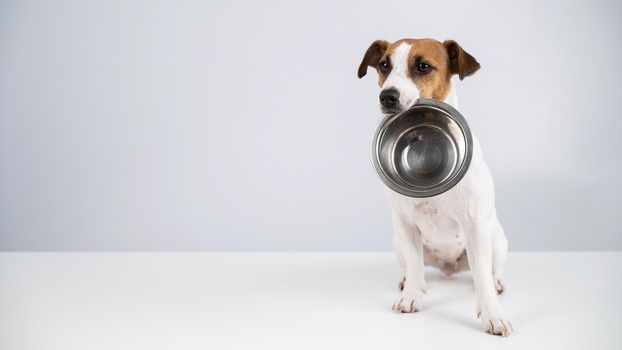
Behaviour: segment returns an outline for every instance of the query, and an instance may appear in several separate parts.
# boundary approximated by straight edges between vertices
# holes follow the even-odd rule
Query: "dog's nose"
[[[388,89],[382,90],[379,97],[381,105],[387,108],[391,108],[395,107],[399,100],[400,93],[394,88],[390,88]]]

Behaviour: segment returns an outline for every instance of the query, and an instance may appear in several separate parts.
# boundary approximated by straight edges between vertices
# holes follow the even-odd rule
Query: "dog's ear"
[[[449,70],[451,74],[458,74],[461,81],[466,77],[473,75],[480,68],[480,64],[476,60],[475,58],[461,48],[458,43],[452,40],[447,40],[443,42],[449,57]]]
[[[367,74],[367,66],[376,67],[384,54],[389,45],[388,41],[382,40],[375,40],[367,50],[361,63],[358,69],[358,77],[361,78]]]

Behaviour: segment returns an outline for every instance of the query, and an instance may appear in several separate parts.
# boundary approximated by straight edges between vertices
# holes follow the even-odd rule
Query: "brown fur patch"
[[[444,46],[438,41],[431,39],[421,39],[419,40],[412,40],[409,54],[408,63],[409,67],[413,67],[417,58],[429,62],[435,69],[429,73],[424,75],[415,74],[413,69],[410,70],[411,78],[419,88],[421,97],[430,99],[443,100],[448,96],[450,89],[450,79],[452,75],[448,66],[449,60],[447,52]]]

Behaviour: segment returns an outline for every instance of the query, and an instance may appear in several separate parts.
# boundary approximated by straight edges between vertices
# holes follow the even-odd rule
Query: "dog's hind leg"
[[[501,281],[501,277],[503,272],[508,250],[508,243],[502,227],[497,218],[495,218],[492,227],[491,238],[492,242],[493,262],[493,267],[492,271],[494,283],[498,294],[503,293],[504,287]]]

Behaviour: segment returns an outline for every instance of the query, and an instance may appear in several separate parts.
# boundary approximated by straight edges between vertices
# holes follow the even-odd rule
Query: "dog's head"
[[[444,100],[448,95],[451,87],[450,78],[455,74],[459,75],[460,80],[475,73],[480,67],[479,63],[453,40],[447,40],[442,43],[433,39],[403,39],[392,43],[382,40],[374,41],[366,52],[358,70],[358,77],[361,78],[366,75],[368,66],[376,69],[379,77],[378,81],[381,88],[380,99],[381,108],[384,113],[392,113],[399,112],[412,106],[418,98]]]

